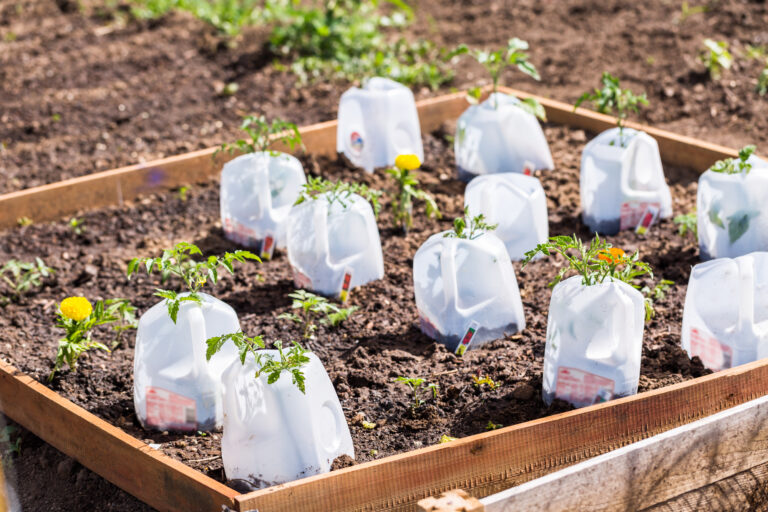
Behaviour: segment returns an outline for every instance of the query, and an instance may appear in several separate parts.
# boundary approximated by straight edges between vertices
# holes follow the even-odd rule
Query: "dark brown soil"
[[[463,183],[453,178],[455,166],[447,129],[428,135],[422,182],[434,194],[445,215],[441,222],[427,220],[419,207],[414,229],[405,238],[391,226],[392,217],[386,201],[379,222],[385,259],[386,278],[354,290],[349,301],[360,308],[340,329],[320,328],[313,346],[330,374],[351,427],[358,463],[437,443],[443,435],[458,437],[484,432],[490,423],[506,426],[569,409],[563,402],[546,408],[541,398],[541,372],[550,292],[546,284],[556,275],[557,260],[539,260],[524,268],[515,263],[528,325],[524,331],[458,357],[419,332],[411,278],[413,254],[431,233],[448,228],[463,207]],[[185,201],[172,192],[147,197],[132,205],[83,214],[85,234],[75,235],[66,222],[35,225],[6,231],[0,238],[1,259],[41,257],[58,271],[41,290],[5,307],[0,322],[5,342],[0,347],[0,355],[44,383],[51,368],[59,335],[53,322],[58,301],[70,294],[94,298],[128,297],[143,312],[158,301],[152,294],[159,280],[144,275],[129,282],[123,273],[130,257],[158,254],[161,249],[183,240],[194,242],[206,253],[219,254],[234,247],[221,234],[216,180],[193,188]],[[215,479],[224,480],[219,449],[220,433],[211,432],[191,435],[143,431],[134,415],[132,396],[133,338],[129,336],[110,354],[93,352],[82,356],[78,373],[64,372],[53,381],[52,388],[77,404]],[[671,221],[663,221],[646,239],[625,232],[609,240],[627,250],[640,249],[643,257],[656,269],[656,279],[670,279],[677,283],[657,306],[658,316],[646,327],[640,391],[653,389],[707,373],[697,361],[692,362],[678,346],[682,307],[690,267],[697,262],[697,249],[690,239],[679,237]],[[284,253],[269,262],[244,266],[234,277],[226,276],[212,292],[237,310],[244,332],[264,335],[267,340],[298,339],[300,332],[296,325],[276,317],[290,308],[291,270]],[[551,234],[573,232],[589,237],[579,220],[578,175],[580,149],[587,139],[586,133],[548,125],[545,131],[551,145],[557,170],[538,173],[548,197]],[[382,173],[365,175],[341,161],[303,157],[307,171],[332,178],[361,179],[372,187],[392,191],[391,180]],[[688,211],[695,199],[695,174],[681,169],[666,169],[678,211]],[[410,390],[393,380],[399,376],[422,377],[440,386],[439,396],[413,411]],[[489,377],[499,385],[495,390],[474,386],[472,376]],[[363,428],[363,419],[377,424],[373,430]]]

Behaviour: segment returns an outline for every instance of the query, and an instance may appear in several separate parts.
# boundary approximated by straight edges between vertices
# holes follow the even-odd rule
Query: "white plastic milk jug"
[[[503,173],[475,177],[466,187],[464,205],[473,213],[482,213],[486,218],[488,223],[499,225],[492,233],[504,242],[510,258],[514,260],[523,259],[526,252],[547,241],[549,235],[546,199],[544,191],[538,179],[534,177],[515,173]]]
[[[619,128],[612,128],[601,133],[586,145],[582,154],[580,180],[580,191],[584,222],[592,231],[612,235],[626,229],[636,229],[641,222],[647,228],[657,218],[668,218],[672,212],[670,191],[665,179],[657,142],[645,133],[625,127],[620,140]]]
[[[549,311],[543,371],[543,399],[548,405],[556,398],[566,401],[577,407],[581,407],[636,393],[639,381],[645,313],[643,296],[640,292],[624,282],[614,280],[587,286],[583,284],[582,276],[574,276],[557,284],[553,289]]]
[[[685,303],[682,327],[682,346],[691,357],[698,356],[706,367],[716,371],[751,362],[768,355],[768,252],[755,252],[735,259],[721,258],[695,265],[690,276]]]
[[[756,251],[768,251],[768,163],[752,155],[748,161],[753,167],[749,173],[726,174],[709,170],[703,173],[698,181],[697,204],[697,225],[701,260],[707,260],[712,258],[735,257],[740,256]]]
[[[523,308],[514,270],[503,242],[492,233],[485,233],[472,240],[444,237],[448,231],[433,235],[419,248],[414,257],[413,272],[415,298],[422,332],[460,354],[469,348],[476,348],[486,342],[494,340],[522,331],[525,327]]]
[[[493,92],[487,100],[478,105],[471,106],[459,117],[454,144],[459,179],[467,181],[478,175],[510,172],[530,174],[535,170],[542,169],[552,170],[554,165],[549,147],[541,127],[536,117],[518,106],[519,100],[511,95]]]
[[[270,257],[275,247],[285,247],[285,221],[306,180],[303,168],[299,160],[288,154],[276,152],[258,152],[239,156],[224,165],[221,178],[220,207],[223,230],[228,238],[242,245],[260,250],[263,256]]]
[[[337,131],[337,151],[344,154],[354,164],[371,173],[375,167],[394,166],[395,158],[401,154],[416,154],[423,161],[423,149],[418,115],[413,94],[409,88],[390,79],[375,77],[368,80],[362,88],[353,87],[342,94],[339,107]]]
[[[250,353],[243,366],[238,358],[224,371],[224,426],[221,449],[225,472],[228,480],[238,480],[250,488],[262,488],[329,471],[335,458],[344,454],[354,458],[354,450],[349,429],[334,388],[322,364],[316,355],[309,353],[310,362],[301,369],[305,375],[305,395],[292,383],[290,373],[284,372],[274,384],[268,384],[266,375],[255,378],[256,364]],[[277,357],[277,350],[262,351]]]
[[[230,361],[238,357],[233,344],[226,344],[210,361],[206,361],[206,339],[239,331],[240,327],[235,311],[225,303],[207,294],[199,293],[203,305],[192,302],[182,302],[175,325],[169,316],[165,300],[156,304],[141,316],[138,326],[134,360],[134,403],[137,416],[143,427],[161,430],[184,431],[211,430],[221,426],[222,416],[221,393],[221,376]]]
[[[365,199],[356,194],[329,202],[330,192],[292,207],[287,222],[287,250],[290,263],[293,267],[295,286],[330,296],[338,296],[354,287],[382,278],[384,274],[383,257],[379,233],[372,207]]]

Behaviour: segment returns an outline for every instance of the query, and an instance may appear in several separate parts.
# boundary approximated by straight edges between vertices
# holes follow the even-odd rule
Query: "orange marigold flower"
[[[615,265],[620,263],[624,260],[625,253],[622,249],[613,247],[606,250],[602,251],[598,254],[598,259],[602,260]]]

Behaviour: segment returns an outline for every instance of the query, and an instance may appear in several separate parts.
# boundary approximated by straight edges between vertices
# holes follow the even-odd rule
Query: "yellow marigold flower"
[[[61,303],[59,309],[64,316],[75,321],[82,321],[89,317],[93,309],[91,303],[84,297],[79,297],[78,296],[65,298]]]
[[[607,250],[602,251],[597,255],[600,260],[606,261],[612,264],[618,264],[622,262],[626,252],[619,248],[614,247]]]
[[[418,169],[421,165],[419,157],[413,154],[401,154],[396,157],[395,166],[403,170],[408,170],[410,171]]]

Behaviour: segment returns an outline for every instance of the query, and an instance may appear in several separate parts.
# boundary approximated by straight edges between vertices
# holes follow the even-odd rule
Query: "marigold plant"
[[[427,216],[431,218],[441,218],[442,215],[433,196],[418,187],[419,182],[414,171],[422,165],[418,156],[411,154],[398,155],[395,161],[395,167],[387,170],[388,174],[394,178],[397,184],[398,190],[391,203],[394,215],[393,224],[401,227],[406,234],[413,225],[413,200],[417,199],[425,202]]]

